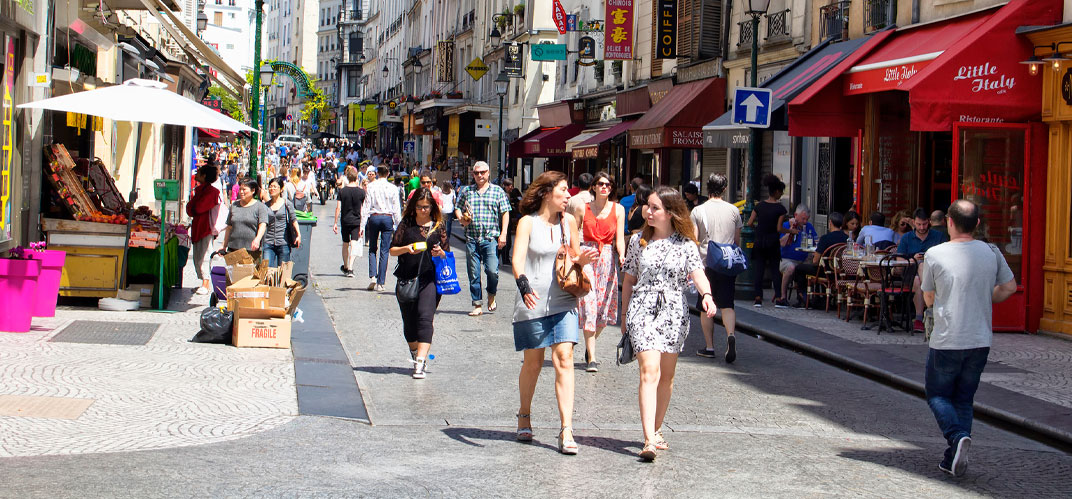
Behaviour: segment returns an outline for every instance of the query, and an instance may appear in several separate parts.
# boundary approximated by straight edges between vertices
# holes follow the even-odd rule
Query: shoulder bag
[[[416,302],[419,296],[420,289],[419,280],[422,271],[425,255],[422,251],[421,258],[416,276],[410,279],[397,279],[396,288],[396,298],[399,303],[406,304]]]
[[[290,220],[290,209],[287,204],[287,200],[284,200],[285,235],[286,244],[291,248],[297,247],[297,242],[298,234]]]
[[[560,225],[562,232],[562,243],[556,256],[555,263],[555,269],[556,279],[560,287],[565,291],[578,298],[586,296],[591,290],[592,284],[584,273],[582,266],[575,264],[572,259],[573,253],[565,235],[565,217],[563,213]]]
[[[747,261],[740,247],[734,244],[722,244],[711,240],[711,233],[706,214],[703,215],[703,220],[707,237],[707,248],[705,262],[705,266],[720,274],[728,276],[737,276],[744,272],[748,269]]]

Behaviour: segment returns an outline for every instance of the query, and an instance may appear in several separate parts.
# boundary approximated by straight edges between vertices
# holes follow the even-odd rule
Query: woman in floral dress
[[[606,325],[617,325],[618,313],[618,267],[624,262],[625,248],[625,208],[609,199],[614,187],[610,176],[605,172],[598,172],[592,185],[593,200],[574,213],[575,218],[582,221],[583,246],[598,252],[599,258],[583,269],[593,285],[591,292],[580,299],[578,306],[580,325],[584,332],[586,372],[598,372],[600,365],[595,352],[596,340]]]
[[[655,460],[657,450],[667,450],[668,446],[661,429],[672,391],[677,360],[689,331],[689,318],[684,291],[690,276],[701,295],[703,308],[709,318],[717,313],[709,282],[706,277],[685,200],[675,189],[661,185],[649,197],[645,215],[647,226],[631,238],[623,269],[622,312],[623,334],[629,334],[640,368],[639,402],[645,443],[639,456],[648,461]]]

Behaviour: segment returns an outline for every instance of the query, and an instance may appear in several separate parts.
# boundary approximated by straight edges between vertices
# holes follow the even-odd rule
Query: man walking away
[[[377,179],[367,185],[366,196],[361,209],[362,223],[369,246],[369,274],[371,281],[368,286],[368,290],[384,291],[391,239],[394,229],[401,220],[401,202],[397,188],[388,181],[388,168],[382,165],[376,168]]]
[[[966,471],[973,416],[973,399],[986,363],[992,340],[992,304],[1004,301],[1016,291],[1015,277],[997,246],[973,239],[972,234],[979,222],[979,209],[973,202],[961,199],[950,206],[947,218],[950,241],[926,250],[922,272],[922,288],[926,305],[933,307],[934,327],[929,339],[929,349],[925,374],[925,388],[927,401],[949,445],[938,469],[955,476],[962,476]]]
[[[506,243],[511,207],[507,194],[502,188],[489,182],[489,165],[483,161],[477,161],[472,168],[472,175],[475,183],[460,190],[455,213],[461,225],[465,228],[467,256],[467,271],[470,282],[470,290],[474,309],[468,315],[473,316],[482,315],[482,298],[479,266],[483,265],[487,279],[488,311],[495,311],[497,307],[495,296],[497,291],[499,262],[497,256],[497,250],[503,248]]]
[[[719,244],[729,244],[740,245],[741,230],[743,223],[738,208],[722,199],[728,184],[727,178],[720,174],[711,174],[707,181],[707,187],[710,198],[692,210],[690,218],[695,227],[697,239],[701,243],[699,247],[701,260],[706,262],[708,241],[713,241]],[[728,363],[733,363],[736,358],[734,296],[736,276],[721,274],[705,266],[705,273],[710,283],[714,301],[722,317],[722,321],[727,334],[727,349],[724,360]],[[711,358],[715,357],[713,340],[714,318],[700,313],[701,325],[707,348],[697,351],[698,356]],[[697,305],[702,309],[702,304]]]

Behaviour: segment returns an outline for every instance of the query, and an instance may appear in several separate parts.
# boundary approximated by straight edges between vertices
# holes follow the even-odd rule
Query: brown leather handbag
[[[565,236],[566,229],[564,215],[560,224],[562,235],[561,239],[562,243],[556,256],[555,265],[555,270],[556,278],[560,287],[565,291],[578,298],[586,296],[592,290],[592,284],[583,271],[583,267],[574,263],[572,259],[573,252]]]

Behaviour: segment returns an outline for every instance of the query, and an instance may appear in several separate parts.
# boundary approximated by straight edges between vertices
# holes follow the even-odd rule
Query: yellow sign
[[[465,69],[474,81],[478,81],[491,69],[483,62],[481,58],[478,57],[468,64]]]
[[[378,125],[378,105],[367,105],[365,112],[361,112],[359,104],[350,104],[348,107],[348,131],[357,133],[359,129],[364,128],[368,131],[374,131]]]
[[[460,115],[449,115],[448,138],[448,144],[447,153],[448,157],[453,157],[458,155],[458,148],[460,136]]]

